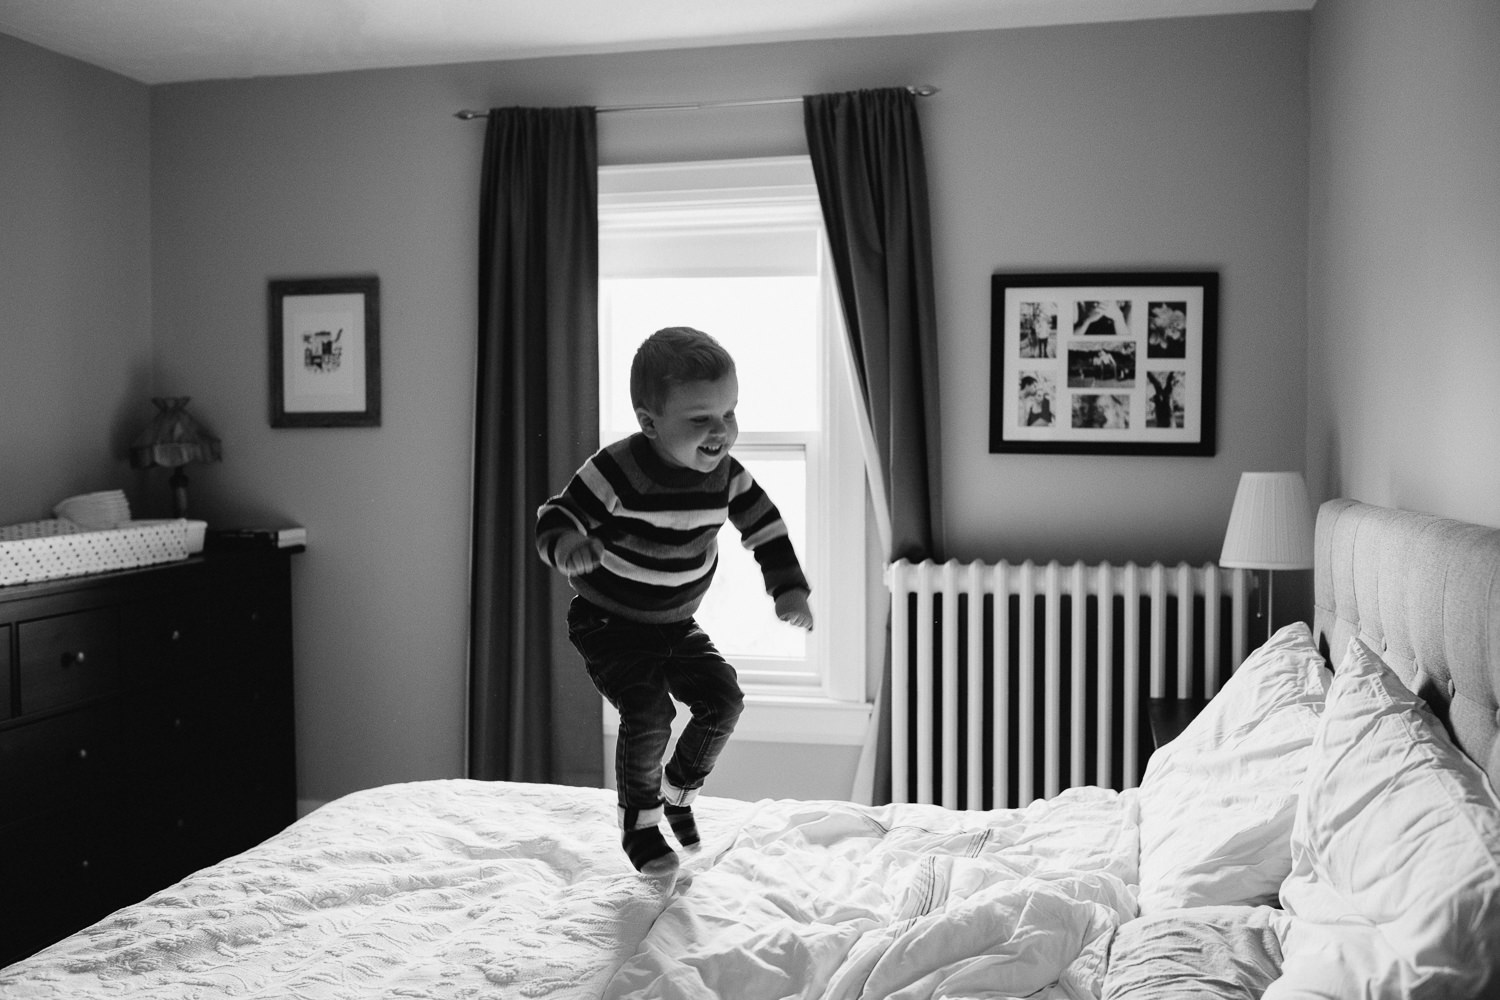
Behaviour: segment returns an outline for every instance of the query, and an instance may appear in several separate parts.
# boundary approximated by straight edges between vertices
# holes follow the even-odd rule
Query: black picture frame
[[[1196,270],[1003,273],[991,275],[991,383],[989,451],[996,453],[1211,456],[1215,453],[1218,316],[1218,272]]]
[[[369,276],[269,280],[269,356],[270,424],[273,428],[320,427],[377,427],[381,423],[380,330],[379,278]]]

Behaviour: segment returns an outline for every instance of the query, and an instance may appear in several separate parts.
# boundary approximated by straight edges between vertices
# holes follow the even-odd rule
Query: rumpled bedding
[[[0,972],[0,995],[10,998],[323,998],[414,997],[461,1000],[496,998],[893,998],[1098,998],[1115,928],[1136,915],[1139,816],[1136,792],[1080,787],[1018,810],[960,812],[922,805],[864,807],[847,803],[700,798],[695,808],[705,841],[673,881],[646,880],[631,869],[618,843],[613,793],[604,789],[445,779],[394,785],[353,793],[313,812],[264,844],[203,870]]]

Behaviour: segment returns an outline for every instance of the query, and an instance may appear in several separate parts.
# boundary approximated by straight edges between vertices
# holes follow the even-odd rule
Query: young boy
[[[582,655],[594,685],[620,713],[615,771],[623,846],[635,869],[653,878],[673,875],[679,862],[658,828],[663,815],[683,848],[696,848],[700,840],[690,806],[733,730],[744,700],[734,672],[693,618],[717,566],[717,534],[727,518],[735,524],[759,564],[778,619],[810,631],[809,589],[778,509],[729,451],[737,440],[738,383],[732,356],[711,336],[686,326],[658,330],[638,347],[630,372],[631,398],[641,431],[601,449],[577,471],[564,490],[539,507],[535,543],[544,562],[565,574],[576,593],[568,613],[569,638]],[[674,710],[669,694],[688,706],[692,716],[663,769]]]

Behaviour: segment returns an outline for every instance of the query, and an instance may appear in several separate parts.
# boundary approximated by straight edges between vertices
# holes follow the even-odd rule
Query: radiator
[[[1138,784],[1150,751],[1147,698],[1210,698],[1245,655],[1249,578],[1247,571],[1204,565],[1017,564],[899,561],[890,565],[892,677],[890,691],[892,800],[934,803],[953,808],[1014,807],[1084,783],[1125,789]]]

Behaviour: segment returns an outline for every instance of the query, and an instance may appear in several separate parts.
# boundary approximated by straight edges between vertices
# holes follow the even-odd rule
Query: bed
[[[461,780],[411,782],[359,791],[320,808],[255,848],[200,871],[0,972],[0,995],[17,998],[400,997],[449,998],[861,998],[1480,997],[1500,994],[1500,744],[1496,740],[1500,658],[1500,531],[1337,499],[1319,508],[1314,622],[1289,624],[1253,653],[1180,736],[1154,753],[1139,789],[1074,788],[1016,810],[956,811],[928,805],[699,798],[703,849],[687,857],[676,881],[645,880],[630,869],[616,841],[614,799],[608,790]]]

